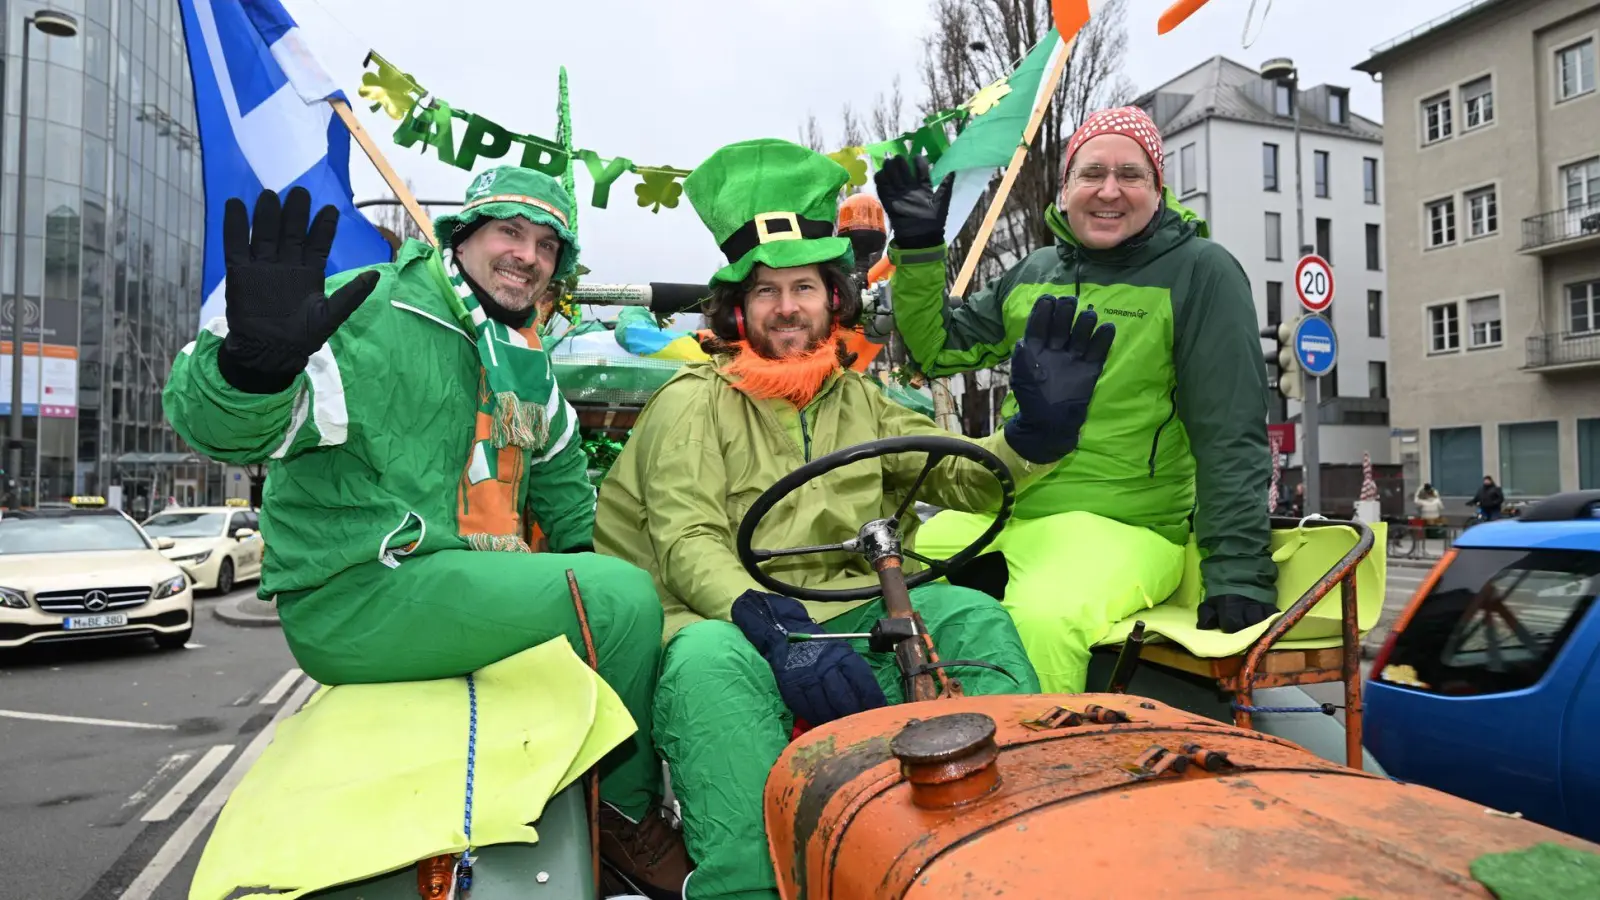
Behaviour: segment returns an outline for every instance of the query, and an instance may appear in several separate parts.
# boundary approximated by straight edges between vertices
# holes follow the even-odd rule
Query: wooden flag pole
[[[964,296],[973,277],[979,260],[991,236],[1026,157],[1028,150],[1041,124],[1071,57],[1076,41],[1076,35],[1066,45],[1047,77],[1047,88],[1041,95],[1005,173],[999,188],[982,222],[951,291],[951,296]]]
[[[391,190],[399,200],[431,244],[438,247],[437,241],[431,221],[405,184],[389,164],[359,121],[347,102],[338,98],[330,98],[328,102],[384,179]]]

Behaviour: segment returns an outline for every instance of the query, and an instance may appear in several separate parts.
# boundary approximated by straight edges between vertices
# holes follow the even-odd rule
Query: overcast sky
[[[900,74],[910,106],[915,99],[922,38],[929,28],[928,0],[589,0],[573,3],[520,0],[285,0],[324,66],[344,88],[393,167],[414,183],[418,197],[460,199],[470,174],[392,143],[395,122],[357,99],[364,54],[373,48],[451,105],[484,115],[514,131],[555,137],[558,66],[567,66],[576,143],[606,156],[624,155],[639,164],[691,168],[723,144],[758,137],[794,138],[808,111],[818,114],[831,145],[838,137],[839,108],[849,99],[864,108]],[[1460,0],[1279,0],[1261,17],[1268,0],[1258,0],[1249,50],[1240,42],[1251,0],[1212,0],[1176,32],[1158,37],[1155,23],[1167,0],[1132,0],[1128,15],[1130,50],[1125,72],[1142,92],[1219,53],[1252,67],[1273,56],[1293,56],[1306,86],[1327,83],[1351,87],[1353,111],[1381,121],[1381,87],[1351,67],[1369,56],[1370,48],[1462,5]],[[579,167],[581,255],[596,282],[705,281],[724,261],[687,201],[655,215],[635,204],[636,176],[626,176],[614,187],[608,210],[588,206],[589,179]],[[386,189],[376,171],[353,146],[351,170],[357,200],[382,196]]]

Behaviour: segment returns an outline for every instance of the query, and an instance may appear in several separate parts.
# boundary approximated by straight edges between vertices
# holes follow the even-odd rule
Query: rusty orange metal
[[[1593,845],[1428,789],[1402,784],[1326,761],[1287,741],[1122,694],[964,697],[881,708],[815,728],[788,746],[769,777],[764,802],[770,849],[781,895],[788,900],[860,900],[1078,896],[1100,898],[1173,896],[1328,897],[1488,897],[1468,873],[1471,861],[1484,853],[1521,849],[1546,840],[1597,851]]]

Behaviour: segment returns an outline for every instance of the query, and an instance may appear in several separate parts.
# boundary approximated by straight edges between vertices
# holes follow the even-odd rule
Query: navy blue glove
[[[1030,313],[1023,338],[1012,357],[1011,386],[1019,411],[1003,427],[1007,442],[1021,457],[1035,464],[1052,464],[1075,450],[1093,393],[1115,336],[1115,326],[1109,322],[1097,328],[1097,315],[1091,305],[1077,316],[1077,298],[1045,295],[1037,300]]]
[[[733,603],[731,618],[773,669],[780,694],[788,708],[799,718],[813,726],[887,704],[887,700],[867,661],[844,640],[788,641],[788,633],[827,634],[824,628],[812,621],[801,603],[791,598],[749,589]]]

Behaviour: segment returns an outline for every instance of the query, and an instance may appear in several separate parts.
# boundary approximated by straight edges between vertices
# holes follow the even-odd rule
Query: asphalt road
[[[290,703],[301,702],[315,685],[298,672],[278,628],[245,628],[225,624],[210,613],[221,598],[213,596],[197,600],[196,630],[188,648],[164,653],[145,640],[60,644],[0,657],[0,848],[0,897],[28,900],[183,900],[211,822],[225,797],[229,778],[236,780],[265,743],[263,731]]]

